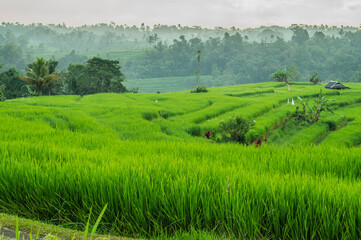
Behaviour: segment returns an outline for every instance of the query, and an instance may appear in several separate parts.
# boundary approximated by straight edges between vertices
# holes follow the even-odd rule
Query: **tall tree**
[[[88,93],[88,90],[91,84],[90,83],[88,78],[86,74],[86,70],[87,66],[84,64],[70,64],[66,72],[64,72],[64,78],[65,92],[68,94],[83,95]]]
[[[292,41],[293,41],[299,44],[303,44],[305,41],[309,40],[309,35],[307,29],[305,29],[297,25],[293,27],[292,30],[294,34],[292,37]]]
[[[120,61],[103,59],[98,57],[94,57],[88,60],[86,66],[87,64],[86,72],[90,80],[91,78],[91,93],[110,92],[123,92],[126,90],[122,83],[125,77],[123,73],[120,71],[121,67],[118,62]]]
[[[37,91],[39,96],[43,94],[44,88],[47,87],[54,82],[59,79],[59,75],[55,72],[54,63],[50,61],[45,61],[44,58],[37,58],[37,60],[29,64],[25,71],[26,71],[26,76],[21,76],[20,79],[28,83],[33,87],[35,87]],[[54,71],[52,72],[50,74],[50,71]]]
[[[16,68],[11,68],[6,71],[0,73],[0,84],[3,88],[4,96],[8,99],[16,98],[21,97],[27,92],[25,87],[26,83],[20,80],[19,77],[20,75]]]
[[[299,77],[298,70],[294,67],[290,67],[292,68],[288,68],[280,70],[275,72],[271,75],[271,79],[272,81],[285,82],[285,83],[288,87],[288,90],[290,90],[289,82],[291,82],[297,80]]]
[[[198,61],[197,71],[195,71],[197,76],[197,86],[199,89],[200,85],[200,68],[201,54],[202,54],[200,50],[198,50],[197,53],[197,63]]]

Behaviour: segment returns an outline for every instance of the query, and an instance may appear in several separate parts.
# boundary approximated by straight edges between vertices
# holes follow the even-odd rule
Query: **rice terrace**
[[[228,87],[211,88],[207,93],[193,94],[188,91],[156,94],[129,93],[121,94],[99,94],[83,96],[49,96],[15,99],[1,103],[0,113],[1,122],[0,203],[1,211],[59,224],[74,222],[86,222],[90,208],[96,216],[108,205],[99,228],[103,231],[117,233],[124,236],[162,236],[191,230],[238,238],[276,237],[281,238],[360,238],[360,200],[361,148],[361,84],[350,83],[351,90],[323,90],[324,95],[335,100],[330,105],[334,113],[325,113],[317,123],[295,128],[288,125],[300,101],[296,98],[317,97],[322,86],[305,83],[291,85],[290,92],[279,83],[262,83]],[[235,116],[254,120],[255,126],[247,133],[246,138],[267,137],[269,142],[258,147],[232,143],[218,143],[220,123]],[[202,137],[207,130],[212,133],[209,139]],[[295,106],[290,102],[293,97]]]
[[[148,239],[222,240],[239,239],[262,240],[290,239],[303,240],[361,239],[361,2],[357,0],[314,1],[310,0],[174,0],[170,1],[156,0],[88,1],[0,0],[0,240],[125,240]]]

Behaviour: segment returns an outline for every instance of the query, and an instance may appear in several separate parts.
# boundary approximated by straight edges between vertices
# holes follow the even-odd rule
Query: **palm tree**
[[[292,68],[284,69],[274,72],[271,76],[271,81],[286,82],[284,83],[288,86],[288,90],[290,90],[289,82],[297,80],[299,77],[298,70],[295,68],[297,67],[290,67]]]
[[[199,51],[198,49],[197,53],[197,57],[198,67],[196,72],[195,70],[197,77],[197,86],[199,89],[200,85],[200,68],[201,54],[202,54],[200,49]]]
[[[271,80],[274,81],[281,82],[285,82],[285,83],[288,87],[288,89],[290,89],[289,84],[288,77],[289,79],[289,74],[287,70],[286,69],[282,69],[282,70],[277,71],[272,74],[271,76]]]
[[[37,60],[33,62],[28,65],[28,68],[26,68],[26,76],[21,76],[20,79],[28,83],[33,87],[35,86],[37,90],[39,96],[42,95],[44,88],[59,79],[59,75],[55,72],[49,73],[49,61],[45,61],[44,58],[37,58]]]

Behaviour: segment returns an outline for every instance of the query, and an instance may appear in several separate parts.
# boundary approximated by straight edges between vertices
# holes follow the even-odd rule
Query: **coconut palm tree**
[[[42,95],[44,88],[49,85],[56,81],[56,80],[60,78],[58,74],[55,72],[49,73],[49,61],[45,61],[44,58],[37,58],[37,60],[33,62],[28,65],[28,68],[26,68],[26,76],[21,76],[20,79],[26,82],[32,86],[32,87],[36,87],[39,96]]]
[[[286,69],[282,69],[282,70],[277,71],[272,74],[271,76],[271,80],[274,81],[281,82],[285,82],[285,83],[288,87],[288,89],[290,89],[289,84],[288,77],[289,79],[289,74],[287,70]]]
[[[299,77],[298,70],[295,68],[297,67],[290,67],[292,68],[284,69],[274,72],[271,76],[271,81],[286,82],[284,83],[288,86],[288,90],[290,90],[289,82],[297,80]]]

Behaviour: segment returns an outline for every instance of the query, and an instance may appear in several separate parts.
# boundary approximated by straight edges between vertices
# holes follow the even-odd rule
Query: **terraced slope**
[[[81,97],[73,96],[34,97],[7,101],[0,104],[0,211],[25,217],[82,229],[80,222],[86,222],[91,208],[94,216],[93,223],[104,205],[109,204],[99,231],[133,237],[157,237],[195,231],[236,238],[309,239],[361,238],[361,209],[359,204],[361,167],[361,93],[361,84],[349,84],[352,90],[340,91],[323,90],[326,97],[336,99],[331,103],[335,114],[325,113],[317,124],[292,125],[292,114],[297,104],[297,96],[314,98],[322,87],[305,84],[291,86],[291,92],[276,83],[265,83],[210,89],[209,93],[195,94],[184,92],[153,94],[100,94]],[[235,116],[241,116],[254,120],[257,126],[246,136],[251,139],[268,136],[270,143],[259,148],[235,144],[220,144],[202,137],[207,130],[212,131],[212,138],[218,135],[220,122]],[[192,129],[198,129],[200,134],[192,134]],[[296,104],[287,103],[293,98]]]

